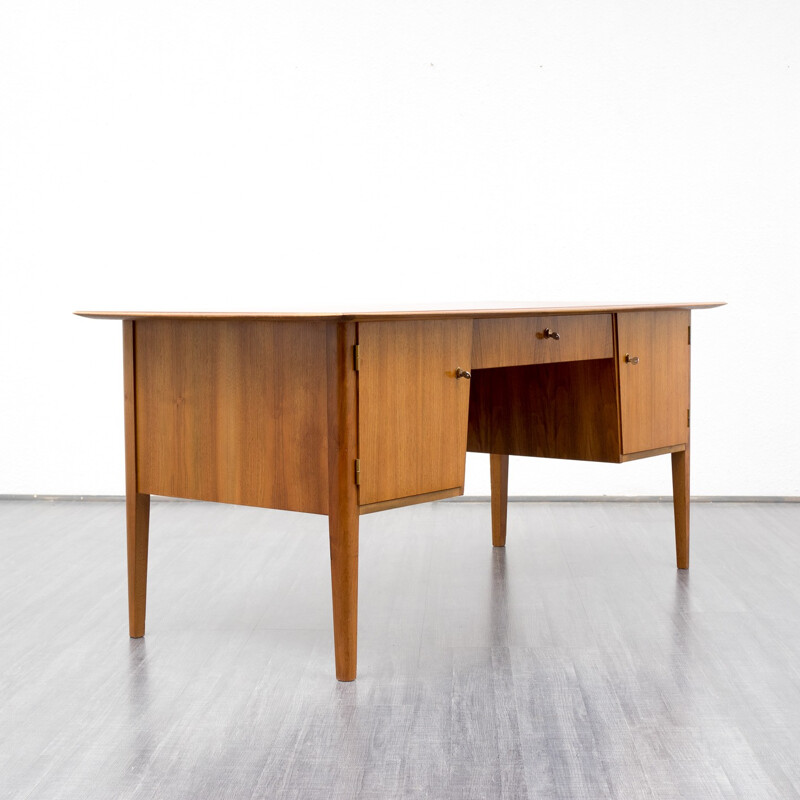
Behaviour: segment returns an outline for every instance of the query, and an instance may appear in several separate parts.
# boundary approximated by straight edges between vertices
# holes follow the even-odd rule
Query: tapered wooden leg
[[[329,524],[334,635],[336,676],[339,681],[351,681],[355,679],[357,667],[357,621],[358,599],[358,509],[350,507],[345,503],[329,515]]]
[[[144,636],[145,630],[148,550],[150,505],[150,494],[133,493],[126,496],[127,526],[128,601],[129,609],[129,633],[131,638],[140,638]]]
[[[508,472],[509,456],[502,454],[490,454],[491,495],[492,541],[494,547],[502,547],[506,545],[508,492]]]
[[[358,551],[359,523],[358,490],[356,485],[355,462],[357,455],[356,376],[353,366],[353,349],[356,339],[356,327],[354,323],[330,323],[328,327],[327,340],[329,501],[328,505],[336,678],[341,681],[352,681],[356,678],[357,663]]]
[[[672,453],[672,471],[677,567],[683,569],[689,569],[690,521],[690,490],[689,449],[687,444],[687,449],[683,451]]]
[[[138,482],[136,448],[135,334],[133,321],[126,319],[123,323],[123,346],[125,425],[126,496],[127,554],[128,578],[129,634],[132,638],[142,638],[145,631],[148,545],[149,533],[150,495],[138,493]]]

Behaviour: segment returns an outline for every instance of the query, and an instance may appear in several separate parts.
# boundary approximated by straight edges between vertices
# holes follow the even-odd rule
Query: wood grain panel
[[[138,466],[139,490],[147,493],[290,510],[328,513],[326,324],[321,322],[217,321],[153,320],[135,322]]]
[[[472,363],[475,369],[605,358],[613,357],[612,316],[607,314],[569,316],[565,315],[512,318],[479,319],[474,322]],[[546,329],[556,332],[560,338],[556,339],[544,335]]]
[[[470,380],[456,378],[456,368],[470,369],[472,319],[462,320],[403,321],[359,323],[358,332],[360,357],[359,386],[359,449],[361,465],[360,503],[364,505],[463,486],[464,477]]]
[[[478,452],[613,462],[621,460],[614,359],[602,359],[554,364],[479,370],[473,370],[469,415],[468,450]]]
[[[688,333],[690,311],[671,311],[622,313],[617,317],[617,331],[619,350],[619,382],[623,452],[627,454],[645,450],[650,450],[688,442],[688,423],[690,368],[690,349]],[[638,359],[638,363],[625,362],[626,355]]]

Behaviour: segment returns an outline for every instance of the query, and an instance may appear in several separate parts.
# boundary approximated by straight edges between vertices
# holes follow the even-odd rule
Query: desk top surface
[[[286,311],[254,312],[240,311],[220,312],[200,311],[196,312],[176,311],[75,311],[77,315],[90,318],[124,320],[162,319],[205,320],[342,321],[354,321],[414,319],[518,317],[540,315],[613,313],[631,311],[649,311],[675,309],[702,309],[723,306],[725,302],[698,302],[692,303],[638,304],[591,304],[587,305],[515,303],[482,304],[473,306],[463,305],[448,307],[423,307],[399,309],[386,308],[352,311]]]

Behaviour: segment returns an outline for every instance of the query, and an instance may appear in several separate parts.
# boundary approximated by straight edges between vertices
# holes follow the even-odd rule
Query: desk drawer
[[[472,368],[488,368],[608,358],[613,357],[613,344],[612,321],[610,314],[591,314],[587,315],[572,315],[479,319],[474,322],[473,335]]]

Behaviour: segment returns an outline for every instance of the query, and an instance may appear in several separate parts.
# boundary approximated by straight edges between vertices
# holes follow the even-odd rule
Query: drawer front
[[[502,367],[608,358],[613,358],[613,342],[612,319],[611,314],[591,314],[587,315],[571,315],[480,319],[474,321],[473,337],[472,368],[482,368]]]

